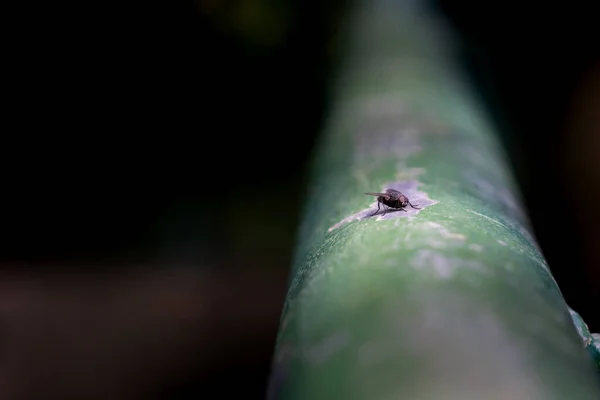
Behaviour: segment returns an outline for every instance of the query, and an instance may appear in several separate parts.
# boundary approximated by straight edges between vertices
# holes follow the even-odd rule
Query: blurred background
[[[171,2],[79,4],[21,4],[12,14],[5,53],[6,123],[3,145],[0,294],[0,398],[192,399],[217,393],[221,397],[263,398],[302,204],[310,156],[330,100],[329,83],[339,67],[344,37],[342,20],[350,3],[341,0],[308,3],[298,0],[199,0]],[[428,2],[457,31],[461,63],[496,122],[511,158],[539,242],[569,305],[580,313],[593,332],[600,332],[600,207],[600,67],[595,13],[582,2],[537,6],[506,2],[476,3],[440,0]]]

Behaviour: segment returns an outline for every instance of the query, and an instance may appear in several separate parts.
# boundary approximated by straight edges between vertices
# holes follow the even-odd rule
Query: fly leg
[[[377,212],[376,210],[373,214],[369,215],[372,216],[376,214],[380,211],[380,204],[382,204],[378,201],[377,203],[378,207]]]

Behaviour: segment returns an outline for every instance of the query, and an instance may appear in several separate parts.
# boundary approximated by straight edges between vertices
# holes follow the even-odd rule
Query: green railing
[[[600,399],[600,388],[592,360],[586,352],[566,304],[532,235],[496,132],[453,61],[451,37],[442,24],[408,1],[364,1],[350,16],[348,53],[336,84],[330,114],[316,152],[296,254],[276,346],[268,397],[275,399],[544,399]],[[390,188],[401,190],[417,207],[376,212],[376,198],[364,194]]]

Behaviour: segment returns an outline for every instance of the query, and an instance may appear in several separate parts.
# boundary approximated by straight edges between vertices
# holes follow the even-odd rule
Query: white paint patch
[[[498,221],[492,218],[485,215],[472,210],[466,210],[469,212],[473,214],[477,215],[486,219],[489,221],[494,223],[505,228],[507,228],[505,225]]]
[[[399,171],[401,171],[396,174],[396,179],[401,180],[412,180],[416,179],[421,175],[425,173],[425,169],[423,168],[412,168],[406,167],[404,162],[402,162],[398,167]]]
[[[463,234],[455,233],[451,232],[448,230],[442,225],[438,223],[434,222],[427,222],[427,225],[431,227],[436,229],[440,235],[447,239],[451,239],[463,241],[467,239],[466,238]]]
[[[325,362],[335,353],[349,344],[349,336],[347,332],[337,332],[309,349],[305,354],[305,358],[310,362],[314,364],[321,364]]]
[[[384,220],[389,220],[402,217],[407,217],[416,215],[427,207],[438,203],[437,201],[429,199],[426,193],[417,190],[418,181],[411,180],[411,181],[392,182],[384,185],[382,191],[389,188],[398,190],[404,194],[410,199],[411,203],[420,208],[415,210],[409,206],[404,211],[397,209],[387,209],[386,211],[382,205],[380,211],[375,214],[378,205],[377,201],[372,202],[369,207],[351,215],[343,219],[329,228],[328,233],[347,223],[354,221],[358,221],[369,218],[375,218],[379,221]]]
[[[482,252],[484,247],[478,244],[470,244],[469,243],[468,248],[476,252]]]
[[[573,323],[580,337],[584,344],[584,347],[589,345],[592,341],[592,337],[588,337],[589,331],[588,327],[580,316],[577,312],[568,307],[568,310],[571,317]]]
[[[410,263],[414,268],[421,269],[430,270],[431,273],[442,279],[449,279],[455,276],[456,271],[460,269],[477,270],[484,271],[483,265],[478,262],[470,260],[466,260],[449,257],[431,250],[420,250]]]
[[[336,229],[349,222],[362,220],[367,218],[374,212],[371,208],[367,208],[369,209],[362,210],[343,219],[329,228],[327,232],[330,232]]]
[[[507,243],[501,240],[498,240],[498,243],[504,246],[507,246]]]
[[[446,237],[453,239],[459,240],[463,241],[467,239],[466,238],[464,235],[456,233],[450,233],[452,232],[448,233]]]

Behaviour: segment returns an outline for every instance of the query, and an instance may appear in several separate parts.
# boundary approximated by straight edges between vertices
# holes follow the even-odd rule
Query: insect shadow
[[[402,211],[407,212],[406,207],[409,206],[415,209],[419,209],[418,204],[414,205],[409,201],[408,197],[399,191],[394,189],[386,189],[385,193],[371,192],[364,193],[365,195],[376,196],[377,198],[377,204],[378,208],[374,213],[368,216],[373,216],[377,214],[381,209],[381,205],[385,206],[383,216],[388,212],[395,212]]]

